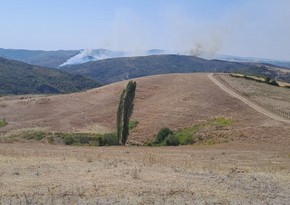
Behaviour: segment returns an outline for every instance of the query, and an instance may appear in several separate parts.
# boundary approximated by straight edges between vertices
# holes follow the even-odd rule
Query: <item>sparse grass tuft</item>
[[[214,125],[218,127],[226,127],[232,124],[233,122],[233,120],[232,119],[228,119],[224,117],[217,117],[219,118],[215,118],[212,123]]]
[[[212,145],[216,144],[216,141],[212,140],[214,139],[209,139],[207,142],[208,145]]]
[[[8,124],[6,120],[5,119],[1,119],[3,120],[0,120],[0,128],[1,128],[7,125]]]
[[[131,130],[135,128],[135,126],[136,128],[139,123],[139,121],[135,120],[130,120],[129,123],[129,130]]]
[[[22,138],[29,140],[35,140],[39,141],[45,138],[46,137],[46,133],[42,131],[28,131],[30,132],[25,132],[22,134]]]

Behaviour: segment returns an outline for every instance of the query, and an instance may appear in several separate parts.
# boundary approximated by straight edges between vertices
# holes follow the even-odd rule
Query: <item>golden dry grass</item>
[[[232,97],[222,90],[210,80],[206,74],[173,74],[169,75],[163,75],[153,76],[136,79],[137,83],[136,99],[135,110],[132,118],[139,121],[138,126],[131,132],[130,139],[133,140],[143,142],[153,138],[160,128],[166,126],[174,130],[190,126],[195,123],[213,118],[219,116],[224,116],[228,118],[232,118],[235,122],[229,129],[229,134],[234,138],[244,139],[255,138],[259,140],[262,138],[273,142],[284,141],[284,138],[288,139],[289,127],[275,121],[266,117],[249,107],[239,100]],[[0,129],[1,134],[5,134],[31,129],[44,129],[50,131],[77,132],[101,132],[114,131],[115,127],[115,118],[117,105],[120,93],[125,86],[127,82],[125,81],[85,92],[66,95],[48,96],[24,96],[0,97],[0,116],[8,121],[8,125]],[[275,135],[279,135],[278,139],[272,137]]]
[[[290,199],[290,161],[288,157],[289,150],[278,147],[274,148],[270,146],[263,147],[246,144],[239,146],[233,144],[209,146],[149,147],[74,147],[39,144],[15,144],[0,144],[0,204],[7,204],[150,204],[258,204],[287,204]]]

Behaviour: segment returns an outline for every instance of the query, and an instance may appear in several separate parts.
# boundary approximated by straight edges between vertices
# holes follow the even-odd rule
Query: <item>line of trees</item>
[[[127,85],[126,89],[123,90],[119,100],[119,105],[118,105],[116,121],[117,135],[117,140],[119,144],[125,145],[129,135],[129,122],[130,118],[133,113],[134,109],[134,103],[136,87],[137,85],[135,81],[129,81]]]

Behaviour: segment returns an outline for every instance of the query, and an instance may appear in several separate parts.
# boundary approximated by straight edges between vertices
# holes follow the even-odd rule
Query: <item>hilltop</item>
[[[139,121],[138,126],[131,131],[130,139],[137,141],[142,142],[152,139],[161,127],[169,127],[174,130],[181,128],[189,127],[194,124],[221,116],[232,119],[235,123],[228,128],[227,134],[233,138],[241,139],[248,141],[253,137],[256,139],[262,138],[276,141],[276,138],[270,137],[279,133],[280,141],[283,137],[288,135],[287,129],[278,129],[279,126],[283,128],[283,125],[259,113],[241,101],[232,97],[221,89],[209,79],[208,74],[171,74],[167,75],[162,75],[150,76],[136,79],[137,83],[136,99],[135,110],[131,119]],[[127,82],[123,81],[84,92],[55,96],[48,96],[4,97],[0,98],[1,111],[0,116],[7,120],[8,125],[1,129],[2,132],[15,132],[30,129],[41,129],[49,131],[72,132],[109,132],[115,130],[115,120],[118,101],[121,93]]]
[[[102,84],[100,84],[94,80],[78,75],[69,74],[55,69],[50,69],[38,66],[32,65],[17,61],[0,58],[0,95],[23,94],[52,94],[65,93],[76,92],[92,88],[98,87]]]

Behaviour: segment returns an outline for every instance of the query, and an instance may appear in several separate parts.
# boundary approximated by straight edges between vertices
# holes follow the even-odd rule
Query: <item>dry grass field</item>
[[[263,83],[256,82],[251,80],[247,80],[239,78],[235,78],[231,77],[228,75],[220,75],[227,83],[236,90],[237,90],[243,95],[248,97],[261,104],[267,104],[281,110],[289,111],[290,114],[290,90],[289,88],[273,86]]]
[[[153,138],[161,127],[167,126],[174,130],[190,126],[196,123],[222,116],[233,120],[233,124],[217,132],[230,137],[228,143],[210,145],[204,144],[173,147],[149,147],[125,146],[99,147],[51,145],[46,142],[0,143],[0,204],[289,204],[290,197],[290,124],[279,122],[261,114],[238,99],[232,97],[209,79],[207,74],[170,74],[136,79],[137,85],[135,110],[132,118],[140,122],[130,135],[130,139],[141,143]],[[9,125],[0,128],[1,138],[30,129],[69,132],[105,132],[115,130],[115,115],[119,96],[127,82],[121,82],[85,92],[66,95],[50,96],[9,96],[0,98],[0,119],[5,118]],[[280,106],[286,108],[289,104],[286,91],[282,90],[269,91],[267,96],[280,96]],[[231,85],[240,87],[245,80],[225,77],[224,79]],[[262,99],[265,84],[245,81],[250,85],[262,90],[260,96]],[[252,94],[254,87],[247,89],[246,84],[241,92]],[[203,130],[204,134],[211,135],[212,130]]]
[[[261,146],[246,144],[226,144],[210,146],[149,147],[77,147],[40,144],[0,144],[0,204],[288,204],[290,199],[290,165],[289,150],[280,146]]]

